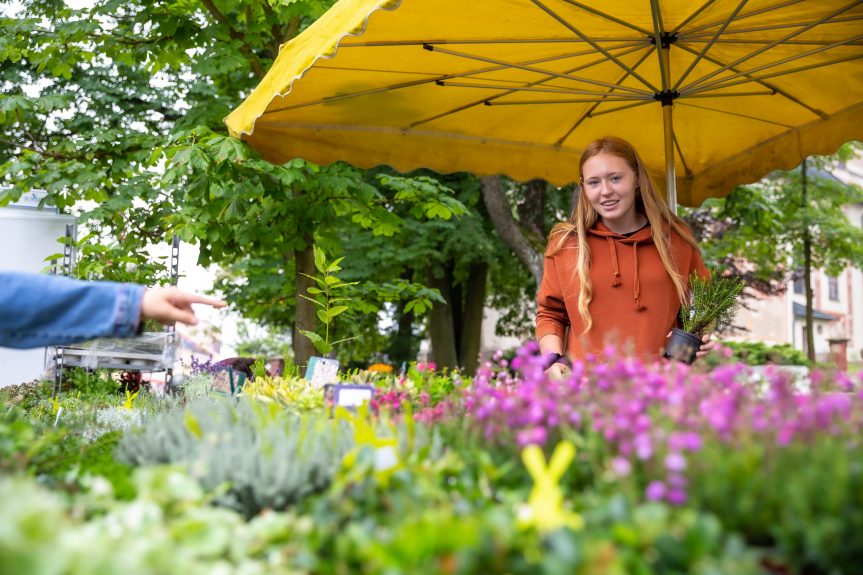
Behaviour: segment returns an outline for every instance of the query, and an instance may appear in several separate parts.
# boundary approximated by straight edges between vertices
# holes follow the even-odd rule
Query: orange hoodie
[[[593,288],[593,298],[589,307],[593,322],[591,330],[583,335],[584,324],[578,309],[579,283],[576,273],[578,247],[576,238],[572,236],[554,256],[546,256],[543,279],[538,295],[538,312],[536,322],[536,340],[554,333],[566,342],[566,354],[581,359],[588,354],[601,354],[605,346],[610,344],[646,359],[656,359],[665,347],[667,333],[675,326],[680,304],[674,284],[664,268],[648,226],[628,237],[613,232],[599,221],[588,232],[587,240],[591,256],[590,274]],[[672,232],[670,249],[673,263],[686,279],[695,270],[703,277],[709,275],[699,251],[686,242],[679,234]]]

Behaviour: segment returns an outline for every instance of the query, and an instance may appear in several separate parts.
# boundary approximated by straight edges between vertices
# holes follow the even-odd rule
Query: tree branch
[[[512,216],[512,211],[503,191],[502,181],[499,176],[481,177],[483,199],[493,224],[498,234],[513,251],[518,258],[530,271],[536,282],[537,290],[541,284],[543,273],[543,254],[532,246]]]
[[[254,53],[246,40],[244,35],[232,27],[229,21],[221,11],[215,5],[212,0],[201,0],[202,3],[217,22],[225,26],[229,36],[233,39],[241,41],[242,45],[240,50],[247,58],[255,75],[260,79],[264,77],[266,73],[258,58]]]

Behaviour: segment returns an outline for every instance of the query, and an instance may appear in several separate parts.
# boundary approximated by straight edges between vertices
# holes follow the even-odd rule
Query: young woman
[[[561,376],[569,372],[564,356],[579,358],[600,354],[608,344],[648,360],[660,357],[670,331],[675,325],[679,310],[686,302],[688,277],[694,271],[705,278],[708,274],[690,230],[667,206],[650,179],[636,150],[627,141],[610,137],[595,141],[586,148],[580,160],[580,194],[577,207],[569,221],[556,225],[551,233],[545,259],[544,273],[538,296],[536,335],[542,353],[549,356],[549,375]],[[706,355],[713,346],[706,335],[698,357]]]

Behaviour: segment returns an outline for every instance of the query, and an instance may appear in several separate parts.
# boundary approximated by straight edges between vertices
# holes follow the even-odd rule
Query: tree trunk
[[[521,226],[532,237],[540,241],[544,240],[546,233],[544,227],[545,226],[544,219],[546,192],[548,184],[543,179],[534,179],[527,183],[525,189],[525,201],[518,206],[518,213]]]
[[[813,293],[811,280],[812,266],[812,244],[809,223],[807,188],[807,161],[804,157],[801,167],[801,203],[803,211],[804,228],[803,233],[804,265],[804,278],[806,305],[806,338],[807,356],[810,362],[815,362],[813,307]]]
[[[488,263],[483,262],[471,265],[466,288],[466,296],[462,316],[463,322],[460,340],[459,357],[461,365],[466,375],[473,376],[476,371],[481,343],[481,332],[483,319],[488,267]]]
[[[316,309],[315,304],[301,297],[300,293],[308,295],[307,289],[313,285],[313,280],[301,274],[315,275],[316,271],[314,266],[313,241],[312,236],[305,237],[306,247],[302,250],[294,251],[295,265],[295,277],[297,293],[296,300],[296,315],[294,327],[292,334],[292,342],[295,364],[302,367],[306,366],[310,357],[315,354],[315,349],[310,339],[298,331],[301,329],[311,331],[316,331]]]
[[[456,362],[458,366],[462,365],[460,352],[461,348],[464,323],[464,295],[462,286],[456,282],[455,277],[454,262],[450,262],[445,277],[450,287],[450,291],[449,306],[452,314],[453,336],[453,343],[456,353]]]
[[[513,217],[512,210],[504,194],[501,176],[481,177],[482,190],[484,202],[492,222],[497,232],[504,241],[513,251],[518,258],[530,271],[536,282],[537,290],[541,284],[543,272],[543,253],[532,246]]]
[[[453,369],[457,367],[458,359],[456,354],[455,335],[453,320],[453,313],[451,307],[453,303],[451,290],[452,278],[447,274],[442,278],[436,278],[430,272],[427,285],[431,288],[437,288],[446,303],[434,302],[429,314],[429,332],[433,358],[438,369],[445,368]]]

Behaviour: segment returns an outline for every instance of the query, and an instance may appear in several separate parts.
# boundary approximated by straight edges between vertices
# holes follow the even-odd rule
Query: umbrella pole
[[[662,106],[664,138],[664,149],[666,165],[666,201],[673,214],[677,213],[676,176],[674,153],[673,102],[677,94],[671,90],[670,67],[670,44],[662,43],[658,37],[657,42],[661,45],[660,55],[661,61],[662,85],[663,91],[660,98]]]
[[[666,185],[667,203],[673,214],[677,213],[676,174],[674,154],[673,107],[671,103],[662,105],[664,136],[664,143],[666,166]]]

